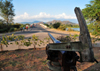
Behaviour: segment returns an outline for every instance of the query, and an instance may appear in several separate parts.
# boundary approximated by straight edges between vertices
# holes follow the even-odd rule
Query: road
[[[3,33],[6,35],[10,35],[14,33],[16,35],[24,35],[25,37],[29,37],[34,34],[38,33],[42,35],[39,35],[41,38],[41,36],[45,36],[44,33],[48,33],[61,35],[69,35],[65,33],[59,32],[50,31],[47,29],[42,28],[38,23],[36,26],[28,29],[28,31],[26,31],[22,32],[24,31],[20,32],[22,31],[8,33]],[[0,36],[1,38],[3,34],[0,34]],[[42,33],[43,33],[44,34],[42,34]]]
[[[37,25],[33,27],[28,29],[28,32],[27,30],[20,32],[22,31],[8,33],[5,33],[5,35],[10,35],[14,33],[16,35],[24,35],[26,39],[27,38],[32,37],[32,35],[40,36],[39,37],[40,39],[44,39],[45,37],[49,37],[48,34],[49,33],[51,33],[56,39],[57,36],[64,35],[69,35],[67,34],[62,32],[52,31],[48,29],[45,29],[38,24]],[[3,50],[13,50],[18,49],[18,46],[14,44],[10,45],[8,47],[4,46],[3,45]],[[24,49],[33,48],[33,45],[28,47],[24,46],[19,47],[22,49]],[[3,34],[0,34],[0,36],[1,38]],[[43,46],[43,45],[40,47],[45,47],[46,45]],[[53,42],[51,41],[50,41],[51,43]]]
[[[48,34],[48,33],[52,34],[55,38],[61,35],[69,35],[69,34],[64,32],[58,31],[53,31],[49,29],[45,28],[47,29],[45,29],[38,24],[37,25],[31,28],[27,31],[22,31],[21,33],[21,31],[9,33],[5,33],[5,35],[12,35],[10,34],[15,33],[15,35],[23,35],[26,37],[24,38],[32,37],[32,35],[36,34],[34,35],[39,36],[40,39],[44,39],[45,37],[49,37]],[[3,50],[13,50],[18,49],[18,46],[14,44],[11,44],[13,45],[9,45],[8,47],[3,46]],[[34,48],[33,47],[33,45],[32,45],[28,47],[24,46],[19,47],[22,49]],[[100,42],[96,42],[98,43],[97,44],[93,44],[93,46],[98,47],[100,46],[100,43],[99,45]],[[45,47],[47,45],[42,45],[41,47]],[[3,34],[0,34],[0,36],[1,38]],[[50,41],[51,43],[53,42],[51,41]],[[40,48],[40,47],[39,47],[39,48]]]

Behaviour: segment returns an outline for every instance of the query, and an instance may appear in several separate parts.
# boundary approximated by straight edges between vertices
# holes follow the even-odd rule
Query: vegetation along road
[[[27,38],[32,37],[32,35],[36,35],[37,36],[41,39],[43,40],[44,38],[49,37],[48,34],[49,33],[50,33],[55,37],[59,37],[57,36],[64,35],[65,36],[69,34],[69,33],[64,32],[60,31],[57,31],[46,28],[41,27],[38,23],[35,27],[34,25],[33,27],[28,29],[28,32],[27,30],[23,31],[12,32],[10,33],[5,33],[5,35],[9,35],[9,36],[13,34],[16,35],[24,35],[26,39]],[[9,47],[3,46],[3,50],[13,50],[18,49],[18,45],[17,47],[16,44],[11,45],[7,46]],[[33,46],[25,47],[27,46],[21,46],[21,49],[33,48]],[[3,34],[0,34],[0,36],[1,38]],[[46,46],[42,46],[40,47],[44,47]],[[50,42],[52,42],[51,40]]]

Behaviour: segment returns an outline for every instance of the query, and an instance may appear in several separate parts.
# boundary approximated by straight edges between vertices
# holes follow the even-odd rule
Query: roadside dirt
[[[24,49],[22,50],[21,48],[21,50],[7,51],[0,52],[0,71],[52,71],[48,69],[47,62],[49,60],[45,59],[47,58],[45,51],[45,48],[41,49],[39,48],[35,50],[31,48],[31,49],[24,50]],[[96,62],[92,63],[85,62],[81,63],[77,62],[77,67],[78,71],[100,71],[100,63],[99,63],[97,64]],[[95,48],[97,47],[93,48],[94,52],[95,58],[100,62],[100,48]]]

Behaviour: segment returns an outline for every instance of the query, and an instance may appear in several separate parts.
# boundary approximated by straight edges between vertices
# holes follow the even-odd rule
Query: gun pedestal
[[[98,64],[98,61],[94,58],[94,54],[93,52],[91,40],[90,35],[87,28],[85,20],[80,9],[76,7],[75,10],[76,15],[79,23],[80,29],[80,33],[79,40],[81,41],[77,42],[61,43],[61,42],[57,40],[49,33],[48,35],[49,35],[51,39],[54,43],[52,43],[48,44],[46,48],[46,52],[48,57],[47,59],[51,61],[47,63],[49,64],[48,65],[50,69],[54,71],[59,71],[57,70],[62,71],[70,71],[71,69],[75,71],[77,71],[76,66],[75,68],[76,64],[76,61],[83,62],[92,62],[96,61]],[[53,64],[52,63],[52,62],[56,62],[60,64],[60,66],[59,64],[57,69],[57,65]],[[79,52],[80,56],[77,55],[76,52]]]

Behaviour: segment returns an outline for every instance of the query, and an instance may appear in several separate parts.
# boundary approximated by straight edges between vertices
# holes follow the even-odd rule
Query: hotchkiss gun
[[[51,43],[47,44],[46,49],[47,58],[49,61],[48,60],[48,65],[49,69],[53,70],[54,71],[72,71],[70,70],[75,71],[77,71],[76,64],[77,61],[82,62],[92,62],[96,61],[98,64],[98,62],[94,57],[93,49],[92,48],[92,44],[89,32],[87,28],[85,19],[84,18],[80,9],[81,8],[76,7],[74,10],[76,14],[79,24],[80,28],[80,33],[79,40],[81,41],[75,42],[62,43],[58,40],[56,40],[49,32],[48,34],[51,39],[54,43]],[[76,51],[77,53],[78,51],[79,55],[77,55]]]

